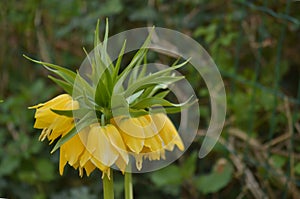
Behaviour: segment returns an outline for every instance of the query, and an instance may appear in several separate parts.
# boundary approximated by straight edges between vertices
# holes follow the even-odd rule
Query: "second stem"
[[[125,181],[124,185],[125,193],[125,199],[133,199],[133,192],[132,179],[132,175],[130,171],[129,172],[125,172]]]

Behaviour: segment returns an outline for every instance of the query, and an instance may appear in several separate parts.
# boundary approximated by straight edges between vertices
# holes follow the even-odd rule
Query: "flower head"
[[[56,138],[66,135],[74,126],[74,119],[61,115],[56,114],[51,110],[71,110],[78,109],[79,105],[77,101],[73,101],[71,96],[67,94],[63,94],[58,96],[47,102],[36,105],[28,108],[32,109],[35,108],[36,110],[35,116],[36,122],[35,120],[34,128],[43,129],[39,139],[43,141],[47,137],[51,144]]]
[[[114,65],[107,52],[108,24],[102,44],[99,40],[99,23],[95,32],[95,47],[92,53],[87,56],[90,64],[89,74],[81,74],[59,66],[27,58],[36,63],[41,64],[61,78],[49,77],[67,93],[58,96],[47,102],[33,106],[36,110],[34,127],[42,130],[40,140],[47,138],[51,143],[57,139],[53,151],[60,149],[60,160],[59,169],[61,176],[67,163],[78,170],[81,177],[85,169],[87,175],[97,168],[109,176],[110,168],[114,165],[124,172],[129,165],[130,155],[135,156],[137,169],[141,171],[143,159],[156,160],[165,159],[165,150],[172,151],[176,145],[180,151],[184,151],[184,145],[174,125],[165,113],[174,113],[191,104],[189,100],[181,104],[174,104],[164,98],[169,94],[168,86],[184,78],[183,76],[176,76],[174,71],[185,65],[189,60],[177,65],[177,61],[172,66],[153,73],[147,73],[147,58],[148,46],[151,40],[151,33],[129,64],[123,71],[120,70],[126,42],[120,50],[120,54]],[[128,78],[127,84],[122,83]]]
[[[165,150],[173,151],[175,145],[182,151],[184,150],[184,146],[182,141],[176,129],[170,119],[166,115],[162,113],[141,116],[136,118],[129,118],[123,117],[113,118],[110,122],[117,127],[123,138],[127,148],[128,152],[134,155],[136,159],[136,166],[139,171],[142,167],[143,158],[147,158],[150,160],[156,160],[165,159]]]
[[[60,146],[60,158],[59,171],[62,176],[66,163],[78,170],[81,177],[83,174],[83,169],[85,170],[88,177],[92,171],[97,168],[105,173],[109,173],[110,167],[115,163],[124,173],[127,163],[128,165],[128,155],[126,152],[125,145],[117,129],[112,125],[101,126],[97,123],[89,126],[80,131],[74,136]],[[71,96],[64,94],[58,96],[47,102],[30,107],[36,109],[35,117],[36,119],[34,127],[36,128],[43,129],[40,136],[40,140],[47,138],[51,143],[59,137],[63,137],[74,128],[74,118],[58,114],[52,111],[54,110],[67,111],[77,109],[79,108],[78,102],[74,101]]]

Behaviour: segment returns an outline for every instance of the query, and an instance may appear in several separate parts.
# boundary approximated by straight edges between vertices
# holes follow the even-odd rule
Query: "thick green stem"
[[[103,183],[103,191],[104,199],[114,199],[114,195],[113,182],[113,172],[111,169],[110,176],[110,180],[106,174],[104,174]]]
[[[133,199],[133,191],[132,180],[132,176],[131,172],[125,172],[125,181],[124,185],[125,191],[125,199]]]

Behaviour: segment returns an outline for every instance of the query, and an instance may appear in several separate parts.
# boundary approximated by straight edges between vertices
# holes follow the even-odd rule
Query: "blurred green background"
[[[5,100],[0,105],[0,197],[29,199],[68,198],[92,199],[101,197],[102,187],[100,180],[101,172],[94,172],[91,177],[78,178],[78,173],[70,167],[66,168],[63,177],[58,174],[58,153],[50,155],[51,145],[37,141],[40,131],[33,129],[33,111],[27,109],[27,107],[47,100],[61,93],[57,86],[47,78],[48,73],[43,67],[33,64],[21,56],[24,54],[45,61],[68,67],[74,70],[78,68],[85,57],[82,47],[92,50],[93,33],[98,18],[103,20],[108,16],[110,25],[110,35],[133,28],[156,25],[155,26],[173,29],[188,35],[204,46],[216,63],[223,77],[226,88],[228,106],[226,122],[221,138],[211,153],[203,159],[198,159],[197,154],[207,127],[210,115],[208,92],[200,77],[193,76],[193,71],[186,70],[185,74],[196,90],[200,100],[201,120],[198,135],[186,154],[173,164],[159,171],[134,176],[134,194],[137,199],[156,198],[166,199],[171,198],[193,199],[205,198],[300,198],[300,53],[300,1],[278,0],[264,1],[248,0],[230,0],[220,1],[198,0],[142,0],[138,1],[128,0],[97,1],[93,0],[26,0],[1,0],[0,6],[0,99]],[[116,198],[123,198],[122,176],[116,171],[115,188]]]

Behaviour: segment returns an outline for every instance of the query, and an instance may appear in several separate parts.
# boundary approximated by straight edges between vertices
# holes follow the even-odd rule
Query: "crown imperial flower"
[[[128,65],[121,71],[122,58],[126,44],[126,40],[114,65],[107,52],[108,24],[107,22],[103,43],[99,42],[99,22],[95,32],[95,47],[92,54],[87,54],[92,73],[83,75],[78,72],[74,72],[63,67],[25,57],[34,62],[42,65],[59,77],[48,76],[66,92],[48,101],[28,108],[36,109],[34,128],[43,129],[39,138],[42,142],[47,138],[51,145],[56,139],[57,141],[51,153],[60,148],[59,172],[62,176],[66,163],[79,171],[79,175],[83,177],[84,171],[88,177],[96,168],[102,171],[104,183],[111,179],[111,167],[118,168],[123,174],[131,170],[131,156],[135,161],[135,165],[138,170],[143,169],[143,160],[157,161],[166,158],[166,151],[173,151],[176,145],[182,152],[185,148],[183,142],[175,127],[166,114],[180,112],[184,108],[194,103],[189,100],[181,104],[173,104],[165,98],[169,92],[168,85],[183,79],[183,76],[176,76],[173,71],[185,65],[188,61],[178,64],[176,63],[172,66],[153,73],[146,74],[147,64],[147,55],[151,32],[149,36]],[[126,86],[122,83],[129,78]]]

